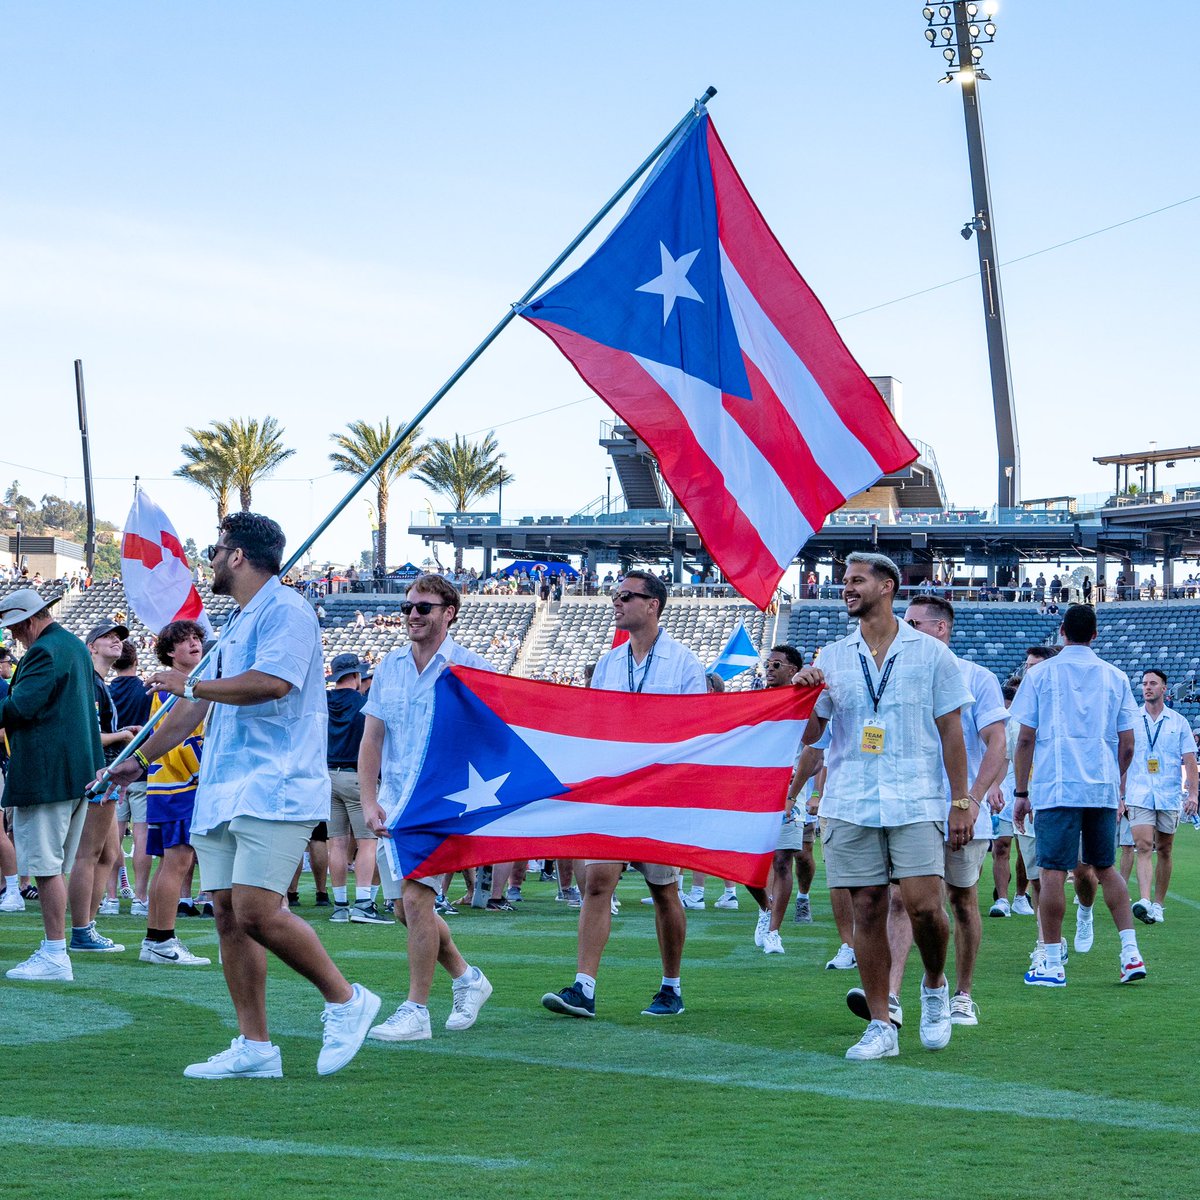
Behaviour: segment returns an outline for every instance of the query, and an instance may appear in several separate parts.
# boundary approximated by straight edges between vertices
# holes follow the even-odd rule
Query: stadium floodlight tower
[[[924,6],[922,13],[928,23],[924,34],[929,45],[940,48],[948,68],[940,83],[958,83],[962,93],[972,189],[973,214],[960,231],[964,239],[976,238],[980,271],[998,451],[998,503],[1001,508],[1015,508],[1021,495],[1019,439],[1011,388],[1011,374],[982,122],[977,83],[990,78],[982,68],[983,46],[994,41],[996,27],[992,19],[998,6],[994,1],[956,0],[952,3]]]

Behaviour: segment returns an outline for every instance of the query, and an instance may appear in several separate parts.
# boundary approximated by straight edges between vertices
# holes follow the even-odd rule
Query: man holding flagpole
[[[660,628],[661,615],[667,601],[667,589],[661,580],[648,571],[632,570],[624,576],[613,595],[615,627],[628,633],[628,641],[601,656],[590,683],[593,689],[659,694],[704,694],[707,689],[704,669],[694,655]],[[571,985],[542,997],[542,1004],[552,1012],[584,1018],[595,1017],[596,974],[611,930],[612,900],[625,864],[588,860],[585,867],[585,886],[580,917],[576,977]],[[684,1013],[681,984],[682,953],[686,935],[686,918],[677,888],[680,874],[676,867],[646,863],[632,863],[644,876],[652,896],[663,971],[661,986],[642,1014],[650,1016],[672,1016]]]

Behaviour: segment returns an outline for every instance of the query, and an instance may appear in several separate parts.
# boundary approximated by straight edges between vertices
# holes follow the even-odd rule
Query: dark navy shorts
[[[1035,814],[1037,843],[1036,850],[1038,868],[1066,872],[1073,870],[1079,861],[1099,869],[1110,867],[1115,863],[1117,819],[1117,808],[1052,807],[1037,810]]]

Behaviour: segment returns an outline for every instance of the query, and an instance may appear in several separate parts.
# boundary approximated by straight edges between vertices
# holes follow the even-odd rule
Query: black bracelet
[[[1029,798],[1029,791],[1014,791],[1014,798]]]

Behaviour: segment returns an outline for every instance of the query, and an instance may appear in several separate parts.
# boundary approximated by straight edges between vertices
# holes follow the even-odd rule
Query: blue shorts
[[[146,845],[147,854],[153,857],[163,857],[166,849],[176,846],[190,846],[190,818],[185,820],[167,821],[149,824],[147,828]]]
[[[1112,808],[1053,807],[1037,810],[1036,815],[1037,845],[1037,862],[1040,869],[1067,872],[1073,870],[1079,861],[1099,869],[1111,867],[1115,861],[1117,810]]]

